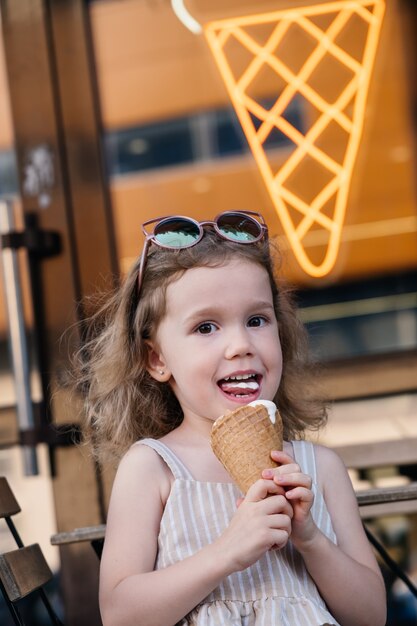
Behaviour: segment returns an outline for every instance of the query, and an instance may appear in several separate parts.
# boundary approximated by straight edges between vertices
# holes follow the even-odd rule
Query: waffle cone
[[[276,414],[276,423],[272,424],[266,408],[260,404],[256,406],[243,406],[220,417],[213,425],[211,433],[211,445],[214,453],[244,494],[254,482],[260,478],[263,469],[277,467],[277,463],[272,460],[270,454],[272,450],[282,450],[282,423],[279,413]]]

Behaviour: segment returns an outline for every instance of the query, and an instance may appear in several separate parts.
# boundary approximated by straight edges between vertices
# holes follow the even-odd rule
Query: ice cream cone
[[[243,493],[246,493],[250,486],[261,477],[262,469],[277,467],[276,463],[272,460],[270,454],[272,450],[282,450],[282,421],[277,410],[275,424],[272,423],[265,406],[259,404],[255,406],[247,405],[226,413],[215,421],[211,433],[211,446],[216,456],[234,480]]]

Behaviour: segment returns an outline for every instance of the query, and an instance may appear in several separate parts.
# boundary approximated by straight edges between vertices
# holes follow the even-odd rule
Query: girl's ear
[[[160,382],[167,382],[171,377],[171,372],[167,367],[163,357],[158,348],[150,339],[145,341],[148,353],[147,358],[147,364],[146,368],[151,377]]]

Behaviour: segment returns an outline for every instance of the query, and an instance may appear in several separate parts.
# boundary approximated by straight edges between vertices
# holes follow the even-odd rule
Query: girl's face
[[[215,421],[227,409],[231,410],[257,399],[273,400],[279,386],[282,372],[282,354],[271,289],[267,272],[255,263],[241,261],[231,261],[220,267],[201,267],[187,270],[180,279],[168,286],[166,314],[159,326],[154,341],[150,342],[149,373],[158,380],[169,382],[183,410],[185,419],[194,415]]]

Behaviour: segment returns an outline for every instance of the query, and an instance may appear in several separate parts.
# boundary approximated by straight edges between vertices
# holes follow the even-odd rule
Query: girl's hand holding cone
[[[314,495],[311,489],[312,485],[312,480],[310,476],[302,472],[300,466],[296,463],[292,457],[283,451],[271,451],[271,456],[274,462],[278,463],[280,467],[264,470],[261,475],[265,479],[272,479],[274,483],[284,489],[286,498],[290,503],[293,509],[291,539],[297,549],[305,548],[310,542],[314,540],[315,536],[319,532],[311,516],[311,509],[314,499]]]
[[[282,492],[282,488],[271,480],[258,479],[249,489],[239,506],[229,525],[217,541],[217,545],[221,550],[222,559],[230,564],[230,573],[245,569],[254,563],[267,551],[272,548],[279,549],[285,547],[291,533],[291,519],[293,515],[292,507]]]

